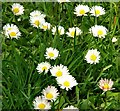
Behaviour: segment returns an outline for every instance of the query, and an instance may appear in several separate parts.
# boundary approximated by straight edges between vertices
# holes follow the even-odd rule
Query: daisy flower
[[[55,48],[50,47],[46,49],[46,54],[45,55],[46,59],[51,59],[55,60],[59,55],[59,51]]]
[[[92,49],[88,51],[85,57],[85,61],[86,59],[87,63],[94,64],[99,63],[100,57],[100,53],[101,52],[97,51],[97,49]]]
[[[51,66],[50,63],[46,62],[40,62],[42,63],[38,64],[37,68],[36,68],[39,73],[42,73],[44,70],[46,74],[49,70]]]
[[[42,26],[43,24],[44,22],[45,24],[45,19],[42,17],[30,17],[30,22],[32,26],[38,28]]]
[[[13,24],[5,24],[7,25],[3,26],[3,30],[4,34],[8,37],[6,38],[12,38],[10,39],[14,38],[18,39],[21,35],[21,34],[17,26]]]
[[[79,109],[78,108],[71,105],[72,106],[69,106],[65,108],[64,107],[62,111],[68,111],[71,109],[71,111],[79,111]],[[68,109],[69,110],[67,110],[67,109]]]
[[[70,31],[66,33],[69,37],[73,37],[74,39],[75,33],[76,31],[76,36],[80,35],[82,33],[81,29],[80,29],[77,27],[73,27],[68,29]]]
[[[58,33],[59,35],[63,35],[64,33],[64,27],[60,26],[58,26]],[[56,26],[52,28],[52,33],[54,36],[56,32],[57,34],[57,30]]]
[[[46,15],[41,13],[40,11],[36,10],[35,10],[30,13],[30,17],[40,17],[45,18],[46,16]]]
[[[115,38],[114,36],[112,39],[112,42],[116,42],[117,40],[116,36]]]
[[[71,91],[72,87],[73,87],[77,85],[78,84],[75,79],[75,78],[70,75],[64,75],[64,76],[57,78],[56,79],[58,84],[62,89],[66,89],[68,92],[69,88]]]
[[[70,2],[70,0],[58,0],[59,3],[68,2]]]
[[[63,66],[62,64],[55,66],[50,69],[50,71],[52,75],[52,76],[59,77],[63,76],[64,75],[68,75],[69,74],[69,70],[68,70],[67,66]]]
[[[15,14],[13,15],[19,16],[17,15],[22,15],[24,12],[24,7],[18,3],[14,3],[12,6],[12,12]]]
[[[43,31],[50,30],[50,25],[51,27],[50,23],[46,22],[41,25],[41,29],[45,30]]]
[[[93,6],[90,10],[91,15],[98,17],[98,16],[106,14],[105,13],[105,11],[103,7],[99,6]]]
[[[76,14],[78,16],[84,16],[82,15],[86,16],[88,14],[85,14],[89,12],[89,7],[86,5],[81,5],[79,4],[76,8],[75,6],[74,12],[75,10],[74,14]]]
[[[59,94],[57,88],[56,88],[53,86],[48,86],[47,88],[43,89],[42,93],[44,96],[43,97],[48,100],[56,100],[56,98],[57,98]]]
[[[99,88],[103,90],[104,91],[106,91],[114,89],[113,87],[112,89],[113,84],[113,81],[111,79],[109,80],[105,78],[106,79],[101,79],[99,82]]]
[[[38,96],[38,98],[37,96],[33,102],[34,108],[35,109],[42,109],[40,110],[46,109],[50,109],[51,107],[50,102],[49,102],[45,99],[40,96]]]
[[[92,26],[89,30],[91,34],[92,33],[94,37],[105,38],[105,36],[106,36],[108,31],[106,27],[99,25],[94,25],[96,26]]]

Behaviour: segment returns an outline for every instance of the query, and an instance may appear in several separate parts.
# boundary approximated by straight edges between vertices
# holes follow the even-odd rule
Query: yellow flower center
[[[15,13],[18,13],[19,11],[19,7],[18,9],[17,7],[13,9],[14,14]]]
[[[92,54],[90,57],[91,60],[94,61],[95,61],[97,57],[95,56],[97,55]]]
[[[39,20],[37,20],[33,23],[38,26],[40,25],[40,24]]]
[[[51,99],[53,98],[53,94],[51,93],[47,93],[46,96],[46,98]]]
[[[56,72],[56,76],[58,77],[62,76],[62,72],[60,70]]]
[[[59,32],[58,33],[60,34],[61,33],[61,29],[57,31]]]
[[[70,86],[70,82],[68,81],[66,81],[63,83],[65,87],[69,87]]]
[[[47,54],[51,57],[54,57],[54,53],[51,52]]]
[[[44,25],[43,24],[43,29],[47,29],[49,27]]]
[[[103,35],[103,31],[102,30],[98,30],[98,35]]]
[[[108,83],[105,83],[103,87],[105,89],[109,89],[109,87]]]
[[[16,36],[16,32],[10,32],[10,36]]]
[[[73,31],[69,34],[73,37],[74,37],[75,31]]]
[[[81,14],[85,14],[85,9],[84,11],[83,9],[78,12]]]
[[[43,71],[48,69],[47,68],[45,65],[43,68],[42,66],[42,69]]]
[[[95,14],[98,15],[100,14],[100,10],[95,10]]]
[[[44,103],[41,103],[37,106],[41,109],[44,109],[45,108],[45,104]]]

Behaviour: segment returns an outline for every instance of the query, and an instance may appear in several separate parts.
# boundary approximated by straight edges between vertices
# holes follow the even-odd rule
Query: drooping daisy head
[[[78,108],[73,106],[74,105],[71,105],[69,106],[65,108],[64,107],[62,111],[70,111],[68,110],[73,111],[79,111],[79,109]]]
[[[100,57],[100,53],[101,52],[97,51],[97,49],[90,49],[92,50],[88,50],[87,55],[86,53],[85,60],[88,62],[86,63],[94,64],[99,63]]]
[[[62,89],[66,89],[68,92],[69,88],[71,91],[72,87],[73,87],[77,85],[78,84],[74,77],[73,77],[70,75],[64,75],[64,76],[57,78],[56,79],[58,84]]]
[[[35,10],[30,13],[30,17],[38,17],[45,18],[46,16],[46,15],[41,13],[39,10]]]
[[[42,73],[44,70],[46,74],[49,70],[51,66],[50,63],[46,62],[40,62],[42,63],[38,64],[37,68],[36,68],[39,73]]]
[[[46,109],[50,109],[51,107],[50,102],[49,102],[44,98],[40,97],[42,96],[37,96],[39,97],[36,97],[34,101],[33,100],[34,109],[39,109],[43,110]]]
[[[68,70],[67,66],[65,66],[61,64],[60,65],[54,66],[50,69],[50,71],[52,75],[52,76],[59,77],[63,76],[64,75],[68,75],[69,74],[69,70]]]
[[[58,0],[59,3],[68,2],[70,2],[70,0]]]
[[[90,11],[91,15],[98,17],[98,16],[106,14],[105,13],[105,11],[103,7],[99,6],[93,6]]]
[[[24,7],[18,3],[14,3],[12,6],[12,12],[15,14],[13,15],[19,16],[17,15],[22,15],[24,12]]]
[[[46,59],[51,59],[55,60],[59,55],[59,51],[55,48],[49,47],[50,48],[46,48],[46,54],[45,55]]]
[[[49,30],[50,30],[50,25],[51,27],[50,23],[46,22],[44,22],[41,26],[40,28],[44,30],[44,31]]]
[[[42,93],[44,98],[48,100],[56,100],[56,98],[57,98],[59,94],[57,88],[56,88],[53,86],[48,86],[47,88],[43,89]]]
[[[8,37],[6,38],[12,38],[10,39],[14,38],[18,39],[21,35],[21,34],[17,26],[13,24],[5,24],[7,25],[3,26],[3,30],[4,34]]]
[[[105,36],[106,36],[108,31],[106,27],[99,25],[94,25],[96,26],[92,26],[89,30],[91,34],[92,33],[94,37],[105,38]]]
[[[84,16],[82,15],[86,16],[90,9],[89,8],[87,5],[81,5],[79,4],[76,8],[75,6],[74,12],[75,10],[74,14],[76,14],[78,16]]]
[[[116,36],[115,38],[114,36],[112,39],[112,42],[116,42],[117,40]]]
[[[64,33],[64,29],[65,31],[64,27],[60,26],[58,26],[58,33],[59,35],[63,35]],[[54,36],[56,32],[57,34],[57,30],[56,26],[52,28],[52,33]]]
[[[42,17],[30,17],[30,22],[32,26],[37,28],[42,27],[42,26],[45,22],[45,19]]]
[[[70,37],[73,37],[74,38],[76,32],[76,36],[80,35],[82,33],[81,29],[80,29],[77,27],[71,27],[73,28],[69,28],[69,32],[65,33]]]
[[[105,78],[106,79],[101,79],[99,82],[99,88],[103,90],[104,91],[106,91],[114,89],[113,87],[112,89],[113,84],[113,81],[111,79],[109,80]]]

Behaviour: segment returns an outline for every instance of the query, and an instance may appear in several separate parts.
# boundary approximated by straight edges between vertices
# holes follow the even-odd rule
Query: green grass
[[[52,105],[53,109],[63,108],[69,105],[73,105],[77,107],[81,110],[91,109],[94,110],[101,110],[120,109],[120,55],[119,50],[120,52],[120,14],[119,16],[120,8],[119,10],[120,3],[94,3],[90,2],[81,4],[86,4],[91,7],[94,5],[99,5],[103,6],[106,10],[106,14],[101,16],[97,18],[97,24],[105,26],[109,31],[106,38],[102,39],[96,38],[89,34],[88,33],[88,29],[95,24],[95,17],[88,16],[84,17],[77,17],[73,14],[75,6],[80,3],[65,3],[61,4],[57,3],[49,3],[42,2],[30,3],[22,3],[25,9],[25,14],[21,16],[22,22],[17,21],[18,17],[14,16],[11,10],[11,5],[14,3],[2,3],[2,23],[3,27],[6,23],[12,23],[17,25],[21,31],[22,35],[19,40],[13,39],[11,40],[2,35],[2,99],[3,109],[33,109],[33,101],[36,96],[41,95],[42,90],[49,85],[53,85],[57,87],[60,93],[59,98]],[[38,74],[36,68],[38,63],[45,61],[44,53],[47,47],[53,47],[57,48],[60,52],[60,57],[54,61],[50,61],[51,65],[58,64],[62,64],[68,66],[71,75],[74,76],[79,84],[71,90],[67,91],[60,89],[56,82],[54,77],[51,76],[50,71],[47,75],[42,74]],[[53,26],[60,25],[64,27],[67,32],[69,27],[78,26],[83,32],[82,36],[75,37],[75,39],[67,37],[66,35],[60,36],[58,34],[54,36],[52,35],[51,31],[45,31],[45,32],[40,29],[33,28],[28,21],[30,12],[36,9],[39,10],[47,15],[46,21],[50,22]],[[100,63],[93,65],[88,64],[84,59],[86,54],[88,50],[93,48],[97,48],[100,52]],[[102,78],[111,78],[114,82],[114,86],[115,90],[106,92],[106,95],[101,93],[103,92],[98,86],[98,81]],[[115,37],[119,40],[115,43],[112,43],[112,38]],[[114,24],[114,17],[116,17],[116,21]],[[30,32],[34,32],[31,35]]]

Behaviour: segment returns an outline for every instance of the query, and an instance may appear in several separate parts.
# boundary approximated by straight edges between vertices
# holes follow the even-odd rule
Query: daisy
[[[69,111],[70,110],[71,111],[79,111],[79,109],[78,108],[71,105],[72,106],[69,106],[65,108],[64,107],[62,111]],[[67,109],[68,109],[68,110],[67,110]]]
[[[37,68],[36,68],[39,73],[42,73],[44,70],[46,74],[49,70],[51,66],[50,63],[46,62],[40,62],[42,63],[38,64]]]
[[[69,70],[68,70],[67,66],[63,66],[62,64],[55,66],[50,69],[50,71],[52,75],[52,76],[59,77],[63,76],[64,75],[68,75],[69,74]]]
[[[97,49],[92,49],[88,51],[85,57],[85,61],[86,59],[87,63],[94,64],[99,63],[100,57],[100,53],[101,52],[97,51]]]
[[[40,11],[36,10],[35,10],[30,13],[30,17],[40,17],[45,18],[46,16],[46,15],[41,13]]]
[[[75,33],[76,31],[76,36],[80,35],[82,33],[81,29],[80,29],[77,27],[71,27],[73,28],[69,28],[69,32],[65,33],[70,37],[73,37],[74,39]]]
[[[66,89],[68,92],[69,88],[71,91],[72,87],[73,87],[77,85],[78,84],[75,79],[75,78],[70,75],[64,75],[64,76],[57,78],[56,79],[58,84],[62,89]]]
[[[115,38],[114,36],[112,39],[112,42],[116,42],[117,40],[116,36]]]
[[[46,59],[51,59],[55,60],[59,55],[59,51],[55,48],[50,47],[46,49],[46,54],[45,55]]]
[[[56,100],[56,98],[57,98],[59,94],[57,88],[56,88],[53,86],[49,86],[43,90],[42,93],[44,96],[43,97],[48,100]]]
[[[99,25],[94,25],[96,26],[92,26],[89,30],[91,34],[92,33],[94,37],[96,37],[103,38],[101,37],[105,38],[105,36],[106,36],[108,31],[106,27]]]
[[[17,15],[22,15],[24,12],[24,7],[18,3],[14,3],[12,6],[12,10],[14,14],[14,15],[19,16]]]
[[[38,98],[37,96],[33,102],[34,108],[35,109],[42,109],[40,110],[46,109],[50,109],[51,107],[50,102],[49,102],[45,99],[40,96],[38,96]]]
[[[90,11],[91,15],[98,17],[98,16],[106,14],[105,13],[105,11],[103,7],[99,6],[93,6]]]
[[[58,26],[58,33],[59,35],[63,35],[64,33],[64,27],[60,26]],[[57,30],[56,26],[52,28],[52,33],[54,36],[56,32],[57,34]]]
[[[50,25],[51,27],[50,23],[46,22],[41,25],[41,29],[45,30],[43,31],[50,30]]]
[[[89,7],[86,5],[81,5],[79,4],[76,8],[75,6],[74,12],[75,10],[74,14],[76,14],[78,16],[84,16],[82,15],[86,16],[88,14],[85,14],[89,12]]]
[[[45,24],[45,19],[42,17],[30,17],[30,22],[32,26],[38,28],[42,26],[43,24],[44,22]]]
[[[18,39],[21,35],[21,34],[17,26],[13,24],[5,24],[7,25],[3,26],[3,30],[4,34],[8,37],[6,38],[12,38],[10,39],[14,38]]]
[[[113,87],[112,89],[113,83],[113,81],[111,79],[109,80],[105,78],[106,79],[102,79],[99,81],[99,85],[100,89],[103,89],[101,90],[106,91],[114,89]]]
[[[70,2],[70,0],[58,0],[59,3],[68,2]]]

